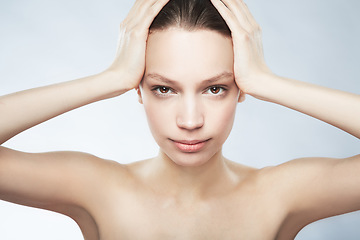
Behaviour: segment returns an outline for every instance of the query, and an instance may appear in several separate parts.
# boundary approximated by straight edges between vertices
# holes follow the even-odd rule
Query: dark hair
[[[188,31],[192,31],[201,29],[208,30],[212,30],[216,31],[226,37],[231,37],[231,32],[226,23],[215,7],[213,5],[210,0],[170,0],[163,8],[159,13],[154,19],[149,29],[151,34],[151,32],[165,30],[171,27],[177,27]]]

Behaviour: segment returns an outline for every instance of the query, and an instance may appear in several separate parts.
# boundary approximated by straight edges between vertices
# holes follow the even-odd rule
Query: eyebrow
[[[224,78],[227,78],[232,77],[233,79],[233,73],[225,71],[217,75],[210,78],[206,79],[202,81],[202,84],[211,84]],[[177,84],[177,82],[168,78],[165,77],[157,73],[147,73],[145,77],[156,79],[168,84]]]

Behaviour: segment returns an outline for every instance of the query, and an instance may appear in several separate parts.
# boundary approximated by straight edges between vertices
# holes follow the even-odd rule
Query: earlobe
[[[139,86],[134,89],[136,90],[138,97],[138,102],[141,104],[143,104],[142,95],[141,94],[141,90]]]
[[[239,96],[238,99],[238,103],[240,103],[244,101],[245,99],[245,93],[240,90]]]

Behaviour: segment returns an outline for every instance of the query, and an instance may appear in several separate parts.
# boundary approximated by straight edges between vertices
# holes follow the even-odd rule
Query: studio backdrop
[[[74,79],[97,73],[107,68],[114,58],[120,22],[124,19],[135,0],[0,0],[0,95],[22,90]],[[247,0],[248,6],[262,28],[265,58],[271,69],[279,75],[332,88],[360,94],[360,13],[360,2],[356,0],[337,1],[333,0]],[[20,134],[3,145],[22,151],[35,152],[70,150],[88,152],[100,157],[124,163],[145,159],[157,154],[158,148],[149,131],[142,105],[138,103],[135,91],[131,91],[119,97],[98,102],[65,114]],[[246,101],[239,104],[233,130],[223,149],[224,155],[229,159],[255,167],[275,165],[300,157],[348,157],[359,153],[360,140],[325,123],[277,105],[247,97]],[[59,214],[0,201],[0,239],[9,240],[38,239],[43,240],[83,239],[79,229],[74,221]],[[360,211],[316,222],[304,228],[297,236],[296,240],[343,239],[360,239]]]

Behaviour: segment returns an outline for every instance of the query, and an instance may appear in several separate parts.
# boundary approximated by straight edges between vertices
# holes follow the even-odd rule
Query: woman
[[[160,148],[159,155],[153,158],[127,165],[110,162],[88,154],[71,152],[58,152],[31,154],[4,148],[0,150],[0,197],[4,200],[59,212],[69,216],[78,223],[86,239],[292,239],[304,225],[322,218],[357,210],[359,198],[357,172],[359,156],[342,159],[313,158],[299,159],[274,167],[256,169],[232,162],[222,156],[222,146],[231,130],[237,103],[242,101],[247,94],[263,100],[277,103],[323,120],[359,138],[359,96],[279,77],[272,73],[264,62],[259,27],[242,1],[218,1],[204,2],[208,15],[194,12],[195,18],[178,18],[176,13],[167,20],[172,7],[182,1],[171,0],[154,21],[158,13],[168,1],[143,1],[137,1],[127,17],[121,25],[118,53],[114,62],[107,70],[96,75],[65,83],[26,91],[2,97],[0,101],[2,114],[0,140],[4,142],[24,130],[62,113],[96,101],[120,95],[135,88],[146,112],[151,131]],[[213,17],[216,25],[207,24]],[[181,9],[189,12],[186,3]],[[216,10],[221,14],[225,22],[217,15]]]

